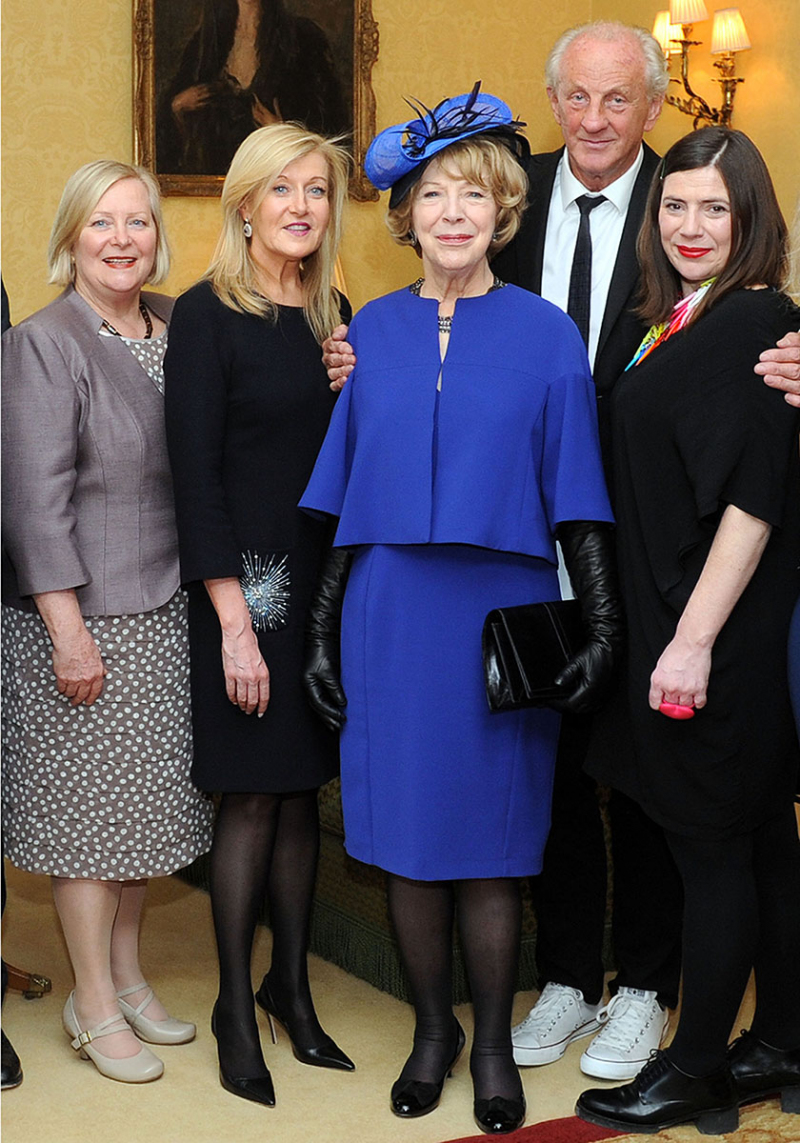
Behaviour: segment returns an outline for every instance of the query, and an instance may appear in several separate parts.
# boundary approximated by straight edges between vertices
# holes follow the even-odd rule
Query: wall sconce
[[[670,10],[657,13],[652,33],[660,43],[666,57],[681,53],[681,79],[672,82],[680,82],[687,97],[668,94],[665,101],[693,117],[695,129],[701,122],[730,126],[736,87],[745,80],[735,76],[735,53],[751,47],[739,8],[730,8],[715,11],[712,32],[711,53],[720,57],[714,60],[714,66],[721,72],[718,81],[722,89],[723,99],[721,108],[713,108],[693,90],[689,81],[689,48],[702,42],[692,40],[693,24],[710,18],[703,0],[670,0]]]

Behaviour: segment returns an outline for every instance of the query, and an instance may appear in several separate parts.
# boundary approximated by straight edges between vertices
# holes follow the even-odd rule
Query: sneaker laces
[[[653,1021],[654,1013],[654,1006],[661,1012],[656,1000],[640,998],[632,995],[619,993],[612,997],[608,1005],[598,1013],[597,1019],[603,1026],[596,1039],[602,1039],[602,1043],[608,1047],[628,1052]]]
[[[569,1000],[573,999],[578,1006],[582,1001],[582,994],[576,990],[563,985],[548,982],[536,1003],[522,1022],[518,1027],[527,1030],[533,1029],[545,1032],[552,1028],[562,1013],[566,1011],[569,1006]]]

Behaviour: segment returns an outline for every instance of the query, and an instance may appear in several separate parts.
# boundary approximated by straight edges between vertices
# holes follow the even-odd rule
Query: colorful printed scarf
[[[667,321],[653,325],[645,336],[631,361],[626,368],[626,371],[638,364],[648,356],[650,352],[688,324],[696,308],[717,278],[713,277],[703,282],[693,293],[681,299],[676,304],[670,317]]]

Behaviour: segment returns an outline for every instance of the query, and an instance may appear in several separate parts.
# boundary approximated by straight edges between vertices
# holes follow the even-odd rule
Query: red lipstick
[[[679,246],[677,246],[678,251],[682,257],[691,258],[699,258],[711,252],[711,248],[698,248]]]

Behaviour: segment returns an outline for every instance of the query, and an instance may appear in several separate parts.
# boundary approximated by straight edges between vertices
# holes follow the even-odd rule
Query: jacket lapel
[[[89,376],[103,376],[106,384],[115,390],[128,407],[137,410],[137,415],[145,419],[152,414],[152,408],[160,409],[161,397],[155,385],[121,338],[112,336],[100,339],[99,331],[103,321],[96,312],[71,286],[61,298],[67,312],[70,332],[80,349]],[[169,321],[173,300],[162,295],[145,292],[142,296],[149,306],[162,320]]]
[[[548,214],[558,164],[564,149],[557,152],[531,155],[528,165],[530,189],[524,227],[520,235],[524,243],[524,251],[520,251],[520,265],[529,267],[527,281],[520,283],[533,292],[541,294],[544,249]]]
[[[624,307],[630,304],[632,294],[638,282],[639,272],[636,250],[636,241],[644,214],[647,198],[653,175],[660,161],[659,156],[644,143],[644,159],[633,189],[609,289],[596,355],[596,359],[600,357],[608,337]]]

